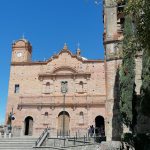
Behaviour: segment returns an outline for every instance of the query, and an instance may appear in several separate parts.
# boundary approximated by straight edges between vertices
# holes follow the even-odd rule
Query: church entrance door
[[[69,135],[69,127],[70,117],[68,112],[64,111],[63,111],[59,113],[58,118],[58,136],[64,136],[62,135],[67,136]]]
[[[95,132],[96,136],[105,136],[105,129],[104,118],[101,116],[97,116],[95,119]]]
[[[29,117],[26,117],[25,122],[25,135],[27,135],[31,136],[33,132],[33,118],[31,116],[27,116]]]

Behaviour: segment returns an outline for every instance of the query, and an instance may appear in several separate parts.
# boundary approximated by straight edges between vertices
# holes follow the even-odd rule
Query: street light
[[[8,128],[9,133],[12,133],[12,121],[15,120],[14,114],[13,111],[13,107],[12,110],[8,116],[8,122],[7,120]]]
[[[61,91],[63,94],[63,137],[65,137],[65,97],[68,90],[68,82],[66,81],[62,81],[61,84]]]

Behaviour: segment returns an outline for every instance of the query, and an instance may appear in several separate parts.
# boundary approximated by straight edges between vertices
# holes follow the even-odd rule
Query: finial
[[[76,52],[77,56],[80,56],[81,52],[80,48],[78,47],[80,47],[80,43],[78,41],[77,46],[77,51]]]
[[[68,49],[67,44],[65,42],[64,45],[63,49],[66,50]]]

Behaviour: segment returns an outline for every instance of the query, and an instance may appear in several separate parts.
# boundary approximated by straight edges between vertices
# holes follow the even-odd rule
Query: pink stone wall
[[[70,122],[69,124],[70,134],[73,135],[77,132],[82,135],[86,133],[90,125],[95,125],[95,120],[96,116],[100,115],[105,118],[106,114],[105,109],[106,94],[104,62],[102,61],[83,60],[81,57],[77,59],[77,56],[73,55],[67,50],[60,53],[54,58],[46,62],[40,63],[25,63],[21,64],[20,62],[11,64],[11,67],[9,85],[8,102],[7,106],[6,119],[12,108],[15,114],[15,119],[12,123],[14,127],[21,127],[21,135],[23,135],[25,128],[24,121],[27,116],[31,116],[33,119],[33,135],[39,135],[47,126],[51,128],[51,134],[56,137],[58,126],[58,115],[63,109],[63,96],[61,92],[61,81],[68,81],[68,91],[66,95],[66,110],[70,116]],[[79,113],[82,111],[84,115],[84,123],[82,124],[79,123]],[[14,93],[14,87],[16,83],[20,85],[19,93]],[[50,86],[47,90],[46,83],[49,82]],[[48,116],[44,116],[45,112],[48,112]],[[79,84],[82,80],[83,85]]]

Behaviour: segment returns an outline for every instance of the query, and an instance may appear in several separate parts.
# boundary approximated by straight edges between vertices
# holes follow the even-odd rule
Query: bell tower
[[[32,47],[29,41],[23,38],[24,39],[20,39],[16,41],[12,44],[12,57],[11,61],[14,62],[30,62],[31,60],[32,51]]]
[[[104,40],[105,52],[105,56],[107,60],[113,58],[115,53],[115,44],[117,41],[117,11],[116,2],[113,0],[105,0],[104,3]]]
[[[119,66],[120,66],[122,62],[121,55],[122,42],[123,38],[122,25],[123,16],[121,12],[123,12],[121,10],[123,7],[120,3],[115,0],[104,0],[104,38],[105,58],[105,62],[106,82],[106,106],[105,104],[106,113],[105,124],[107,141],[116,140],[120,140],[121,131],[120,127],[118,123],[119,117],[119,111],[118,107],[119,103],[119,98],[118,94],[119,88],[118,82],[119,84]]]

